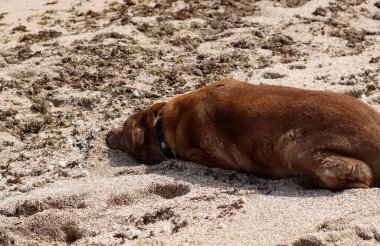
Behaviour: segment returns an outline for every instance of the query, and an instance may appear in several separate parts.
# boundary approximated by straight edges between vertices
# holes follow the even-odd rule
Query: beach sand
[[[169,160],[154,166],[141,165],[126,153],[110,150],[105,145],[105,136],[112,127],[120,125],[130,114],[157,102],[169,100],[176,95],[191,91],[225,77],[231,77],[255,84],[275,84],[345,93],[365,102],[380,112],[380,2],[369,0],[318,0],[237,1],[227,0],[189,1],[166,1],[40,0],[0,0],[0,245],[288,245],[380,245],[380,188],[349,190],[336,192],[320,189],[308,189],[301,178],[269,180],[237,172],[211,168],[178,160]]]

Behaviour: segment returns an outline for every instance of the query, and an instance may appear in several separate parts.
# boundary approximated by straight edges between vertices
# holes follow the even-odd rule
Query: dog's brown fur
[[[277,178],[301,175],[320,186],[331,189],[356,188],[368,188],[379,182],[380,174],[380,114],[365,104],[349,96],[334,93],[299,89],[288,87],[265,85],[253,85],[231,79],[224,79],[197,91],[179,96],[168,102],[156,104],[144,111],[133,115],[125,121],[123,128],[114,129],[107,139],[108,145],[112,148],[126,151],[142,162],[153,164],[165,160],[159,146],[155,129],[158,114],[162,112],[163,130],[167,143],[182,159],[216,167],[239,170],[265,177]]]

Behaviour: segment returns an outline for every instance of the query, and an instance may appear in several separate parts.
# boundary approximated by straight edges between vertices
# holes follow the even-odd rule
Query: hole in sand
[[[190,188],[188,185],[182,184],[175,183],[171,184],[154,184],[149,188],[149,192],[160,196],[166,199],[171,199],[188,194],[190,192]]]
[[[74,225],[69,225],[61,229],[64,231],[65,235],[65,241],[70,244],[75,242],[83,237],[82,232]]]

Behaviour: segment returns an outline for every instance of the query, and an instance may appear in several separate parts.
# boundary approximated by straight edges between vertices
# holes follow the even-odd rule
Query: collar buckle
[[[166,141],[165,138],[163,130],[162,113],[161,111],[157,119],[156,128],[157,137],[160,144],[160,148],[162,153],[163,153],[165,160],[177,158],[176,154],[175,153],[170,147]]]

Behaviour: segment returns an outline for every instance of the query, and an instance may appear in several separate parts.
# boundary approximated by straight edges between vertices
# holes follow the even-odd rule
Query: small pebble
[[[149,237],[153,237],[157,235],[156,234],[153,230],[150,230],[149,235]]]
[[[325,16],[327,15],[327,11],[323,8],[319,7],[317,9],[316,8],[312,14],[318,16]]]
[[[222,229],[227,228],[227,225],[222,222],[220,222],[217,227],[218,229]]]
[[[246,201],[247,201],[245,196],[240,197],[237,201],[237,203],[242,204],[246,203]]]
[[[24,169],[18,172],[18,175],[22,177],[24,176],[28,176],[31,175],[32,171],[30,169],[26,168],[27,169]]]
[[[67,139],[67,143],[70,145],[74,145],[75,141],[75,138],[71,136],[70,135]]]
[[[83,128],[85,126],[85,122],[82,120],[77,120],[75,123],[75,125],[79,128]]]
[[[77,173],[77,174],[72,177],[77,178],[87,177],[89,174],[90,173],[86,170],[81,170],[81,171]]]
[[[172,226],[174,226],[170,223],[166,223],[164,224],[163,224],[161,228],[160,233],[169,234],[172,232]]]
[[[67,165],[68,163],[63,161],[59,161],[58,164],[59,167],[63,168],[67,167]]]
[[[204,76],[203,75],[202,71],[198,69],[194,69],[193,72],[194,75],[202,77],[200,76]]]
[[[127,232],[123,231],[118,232],[114,233],[113,237],[118,238],[127,238]]]
[[[46,184],[46,181],[38,181],[33,183],[33,187],[38,188],[36,187],[41,187]]]
[[[130,229],[126,231],[122,231],[116,232],[113,236],[113,237],[118,238],[126,238],[130,240],[132,240],[136,239],[140,236],[141,232],[140,230],[136,229]]]
[[[19,186],[18,189],[20,192],[25,193],[30,191],[33,190],[33,187],[29,185],[21,185],[23,186]]]
[[[127,104],[127,102],[123,99],[121,99],[120,102],[120,106],[126,106]]]
[[[136,89],[133,93],[133,97],[138,98],[142,97],[141,96],[140,92],[137,90]]]
[[[128,239],[132,240],[136,239],[140,236],[141,232],[140,230],[136,229],[132,229],[128,231],[127,236]]]
[[[265,36],[263,32],[259,31],[255,31],[254,34],[256,36],[260,38],[264,38]]]
[[[107,110],[106,112],[106,116],[110,119],[114,119],[118,117],[117,112],[111,110]]]
[[[76,144],[76,146],[81,150],[87,150],[89,148],[89,144],[87,140],[83,140]]]
[[[52,170],[56,167],[52,164],[48,165],[47,168],[46,166],[47,172]]]
[[[52,183],[55,181],[50,177],[46,177],[48,178],[45,178],[46,183]]]

